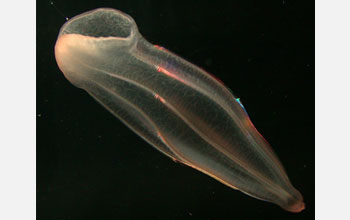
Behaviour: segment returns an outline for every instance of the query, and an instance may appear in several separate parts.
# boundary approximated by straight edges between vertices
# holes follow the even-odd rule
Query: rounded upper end
[[[134,37],[138,31],[137,26],[133,18],[126,14],[118,10],[109,8],[100,8],[94,10],[83,13],[72,18],[65,23],[60,30],[58,37],[68,34],[77,34],[82,35],[87,37],[98,38],[116,38],[122,40],[126,40]]]
[[[137,44],[139,37],[138,29],[134,20],[128,15],[118,10],[107,8],[99,8],[76,16],[72,18],[63,25],[59,33],[55,48],[55,55],[58,66],[70,82],[79,87],[82,83],[84,77],[88,77],[87,72],[83,73],[82,68],[93,63],[98,63],[99,60],[105,60],[112,56],[117,50],[119,54],[127,52]]]

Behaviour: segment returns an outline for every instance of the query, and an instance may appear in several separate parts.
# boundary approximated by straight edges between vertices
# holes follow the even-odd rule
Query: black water
[[[37,1],[37,219],[211,219],[314,219],[314,134],[314,96],[315,84],[314,55],[314,2],[284,0],[276,1],[192,1],[116,1],[91,1],[87,0],[61,1],[56,0],[54,5],[68,18],[98,7],[110,7],[118,9],[132,16],[138,25],[141,34],[152,43],[163,46],[208,71],[224,82],[242,102],[255,126],[270,143],[282,162],[294,186],[304,195],[306,210],[298,214],[289,213],[272,204],[260,201],[236,191],[193,169],[173,162],[142,140],[91,98],[87,93],[75,87],[68,82],[58,68],[54,56],[54,46],[58,32],[66,19],[47,1]]]

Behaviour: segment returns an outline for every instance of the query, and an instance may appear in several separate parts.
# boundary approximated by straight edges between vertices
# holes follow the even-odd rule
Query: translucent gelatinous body
[[[289,211],[298,212],[304,209],[303,197],[291,184],[280,162],[271,149],[269,145],[254,127],[241,104],[221,83],[199,68],[159,46],[155,46],[146,41],[140,34],[135,23],[131,17],[117,10],[104,8],[84,13],[71,19],[61,28],[55,48],[55,54],[58,65],[68,80],[76,86],[85,90],[107,109],[141,137],[160,151],[171,158],[194,168],[214,178],[232,188],[237,189],[254,197],[274,203]]]

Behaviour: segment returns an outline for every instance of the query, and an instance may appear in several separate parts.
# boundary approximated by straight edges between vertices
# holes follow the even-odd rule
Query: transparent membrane
[[[274,203],[291,212],[298,212],[304,209],[303,197],[291,184],[281,164],[269,145],[255,128],[241,104],[225,86],[206,72],[176,55],[163,48],[149,43],[141,36],[133,19],[122,12],[112,9],[103,8],[87,12],[70,19],[61,29],[55,47],[55,55],[59,67],[69,81],[76,86],[85,90],[108,110],[142,138],[161,152],[174,160],[192,167],[214,178],[230,187],[241,191],[256,198]]]

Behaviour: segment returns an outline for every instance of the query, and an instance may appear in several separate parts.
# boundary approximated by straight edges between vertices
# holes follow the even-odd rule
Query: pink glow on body
[[[182,82],[183,83],[187,84],[186,82],[175,74],[159,66],[157,66],[157,71],[160,72],[161,72],[170,77]]]
[[[163,47],[158,45],[154,45],[154,47],[162,51],[166,51],[167,50]]]
[[[160,101],[165,104],[167,102],[163,99],[165,98],[163,98],[157,94],[155,94],[154,97]]]

